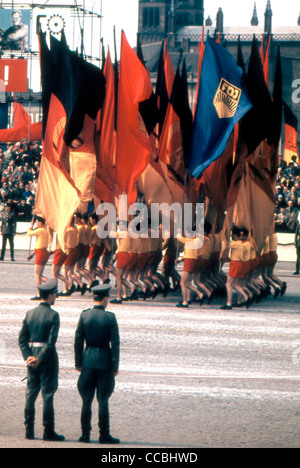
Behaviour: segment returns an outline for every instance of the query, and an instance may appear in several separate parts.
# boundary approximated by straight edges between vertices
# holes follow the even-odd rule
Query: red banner
[[[28,60],[22,59],[0,59],[0,80],[4,80],[5,90],[7,92],[27,92],[28,90],[27,70],[28,66]]]

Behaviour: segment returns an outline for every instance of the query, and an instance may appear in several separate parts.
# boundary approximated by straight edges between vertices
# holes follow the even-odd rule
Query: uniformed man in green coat
[[[90,438],[92,411],[92,404],[96,390],[99,411],[99,415],[98,423],[100,432],[99,443],[106,444],[118,444],[120,441],[110,435],[109,412],[109,399],[114,390],[115,384],[115,377],[118,373],[119,365],[119,354],[120,342],[118,324],[114,314],[105,310],[108,305],[110,286],[106,284],[93,287],[92,291],[94,296],[94,307],[90,309],[83,311],[80,317],[75,336],[75,342],[74,346],[75,354],[75,368],[81,373],[78,382],[78,388],[82,401],[81,421],[82,435],[78,441],[88,443]]]
[[[64,436],[58,435],[54,430],[54,395],[58,387],[58,375],[59,367],[58,356],[56,350],[56,344],[59,332],[60,324],[59,314],[52,309],[57,296],[57,279],[52,279],[38,287],[40,293],[41,301],[39,306],[27,312],[22,328],[19,335],[19,344],[23,357],[27,364],[27,383],[25,413],[26,439],[34,439],[35,402],[41,389],[43,400],[43,419],[44,431],[43,440],[48,441],[61,441],[65,440]]]

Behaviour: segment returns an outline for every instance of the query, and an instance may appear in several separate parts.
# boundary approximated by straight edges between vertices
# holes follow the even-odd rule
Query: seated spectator
[[[17,216],[17,220],[20,221],[27,222],[31,221],[32,217],[32,210],[30,205],[26,203],[25,199],[22,199],[20,203],[17,206],[17,211],[16,209]]]
[[[281,194],[278,196],[278,200],[276,206],[276,212],[279,213],[281,209],[282,208],[286,208],[287,206],[287,204],[282,194]]]
[[[285,208],[281,207],[280,210],[280,212],[276,215],[275,220],[276,231],[279,232],[285,232],[287,229],[287,223],[288,219]]]
[[[296,199],[300,196],[300,194],[297,190],[297,189],[294,184],[290,190],[286,197],[286,201],[288,202],[288,201],[292,200],[292,196],[295,195]]]
[[[2,189],[0,193],[0,203],[4,205],[5,204],[6,204],[9,197],[8,196],[5,190]]]
[[[31,151],[33,160],[33,162],[40,162],[41,158],[42,150],[38,142],[35,142]]]
[[[33,179],[33,175],[30,168],[28,167],[30,166],[25,164],[23,173],[20,180],[24,183],[25,187],[30,181],[31,183]]]
[[[2,190],[5,191],[5,192],[9,199],[10,197],[11,199],[11,192],[7,181],[4,181],[2,184]]]
[[[22,197],[23,198],[24,198],[26,202],[28,201],[29,197],[32,197],[33,195],[34,194],[30,191],[29,184],[26,184],[24,187],[24,191]]]

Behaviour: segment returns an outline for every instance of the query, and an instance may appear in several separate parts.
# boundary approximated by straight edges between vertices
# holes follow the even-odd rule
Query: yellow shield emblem
[[[215,96],[213,103],[218,114],[219,118],[230,118],[234,116],[238,106],[241,95],[241,89],[233,85],[227,81],[223,78],[222,78]]]

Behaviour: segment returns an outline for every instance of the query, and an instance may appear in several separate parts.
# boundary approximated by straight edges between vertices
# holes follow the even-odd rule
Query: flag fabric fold
[[[89,201],[93,198],[96,169],[96,158],[94,142],[95,119],[105,97],[105,80],[101,70],[88,63],[69,50],[63,33],[60,42],[51,36],[51,52],[44,40],[40,40],[41,60],[41,73],[42,79],[46,85],[43,89],[46,112],[44,116],[44,123],[43,154],[36,198],[36,211],[44,217],[49,225],[57,234],[62,246],[64,233],[70,222],[74,212],[81,204]],[[50,56],[50,69],[47,60]],[[55,80],[52,74],[55,70]],[[52,84],[49,77],[53,79]]]
[[[139,111],[139,104],[149,99],[152,94],[152,86],[148,72],[128,42],[124,32],[122,32],[121,53],[119,71],[118,102],[117,123],[117,134],[115,176],[115,183],[128,195],[128,203],[131,204],[135,202],[137,196],[136,183],[140,176],[148,165],[153,147],[150,138],[143,120]]]

